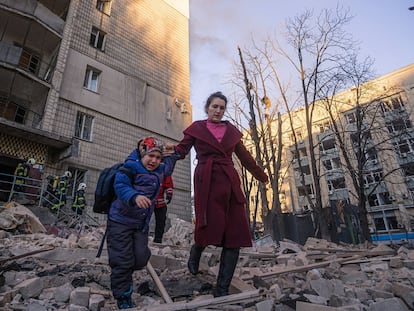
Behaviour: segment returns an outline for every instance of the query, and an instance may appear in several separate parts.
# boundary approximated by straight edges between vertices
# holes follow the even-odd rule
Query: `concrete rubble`
[[[152,277],[149,269],[134,272],[135,291],[133,297],[137,307],[129,310],[216,310],[287,311],[291,310],[308,311],[358,310],[377,311],[397,311],[414,310],[414,251],[410,244],[390,247],[383,245],[339,245],[321,239],[309,238],[304,246],[288,240],[276,244],[268,236],[256,241],[254,247],[242,250],[229,296],[214,298],[212,294],[218,269],[221,248],[209,247],[204,251],[200,265],[201,273],[195,277],[187,271],[186,263],[193,238],[193,224],[172,217],[171,226],[164,236],[163,244],[149,243],[153,254],[150,262],[156,273],[156,277]],[[15,310],[43,311],[56,310],[81,311],[104,311],[117,309],[110,290],[110,271],[105,246],[101,258],[96,256],[105,228],[89,226],[82,222],[70,228],[60,223],[43,225],[29,209],[16,203],[0,207],[0,310],[8,311]],[[165,290],[164,295],[157,282],[157,276]]]

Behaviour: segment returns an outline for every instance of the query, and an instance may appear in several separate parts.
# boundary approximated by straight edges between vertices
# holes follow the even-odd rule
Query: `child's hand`
[[[135,201],[139,208],[143,208],[145,209],[150,207],[151,205],[151,200],[145,196],[141,195],[138,195],[135,199]]]

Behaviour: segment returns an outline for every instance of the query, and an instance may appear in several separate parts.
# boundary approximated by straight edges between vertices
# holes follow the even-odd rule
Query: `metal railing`
[[[48,180],[37,179],[26,177],[22,177],[9,174],[0,173],[0,200],[9,202],[14,201],[18,202],[24,200],[24,204],[36,205],[39,207],[45,207],[51,210],[55,214],[58,221],[66,221],[69,227],[79,222],[83,221],[91,225],[101,225],[98,221],[92,217],[85,211],[82,215],[78,215],[77,210],[73,211],[69,202],[73,202],[71,197],[65,197],[64,192],[57,196],[55,192],[48,191]],[[52,207],[56,207],[54,211]]]

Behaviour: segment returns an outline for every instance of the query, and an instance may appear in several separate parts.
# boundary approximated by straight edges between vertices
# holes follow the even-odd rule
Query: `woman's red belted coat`
[[[220,143],[207,128],[206,120],[193,122],[184,132],[184,139],[176,146],[176,150],[183,158],[194,145],[198,162],[194,172],[195,230],[194,236],[196,244],[200,246],[215,245],[230,248],[249,247],[253,244],[249,228],[246,211],[246,200],[241,187],[240,177],[234,166],[232,155],[236,154],[243,166],[259,181],[266,182],[268,178],[263,169],[259,167],[254,159],[241,142],[242,134],[235,126],[226,121],[227,129]]]

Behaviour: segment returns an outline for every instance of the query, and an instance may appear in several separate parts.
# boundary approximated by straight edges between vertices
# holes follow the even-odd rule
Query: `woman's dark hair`
[[[213,93],[208,97],[204,108],[205,108],[205,110],[206,114],[211,103],[214,98],[219,98],[223,100],[224,100],[225,104],[225,109],[227,106],[227,98],[222,92],[218,91],[214,93]]]

